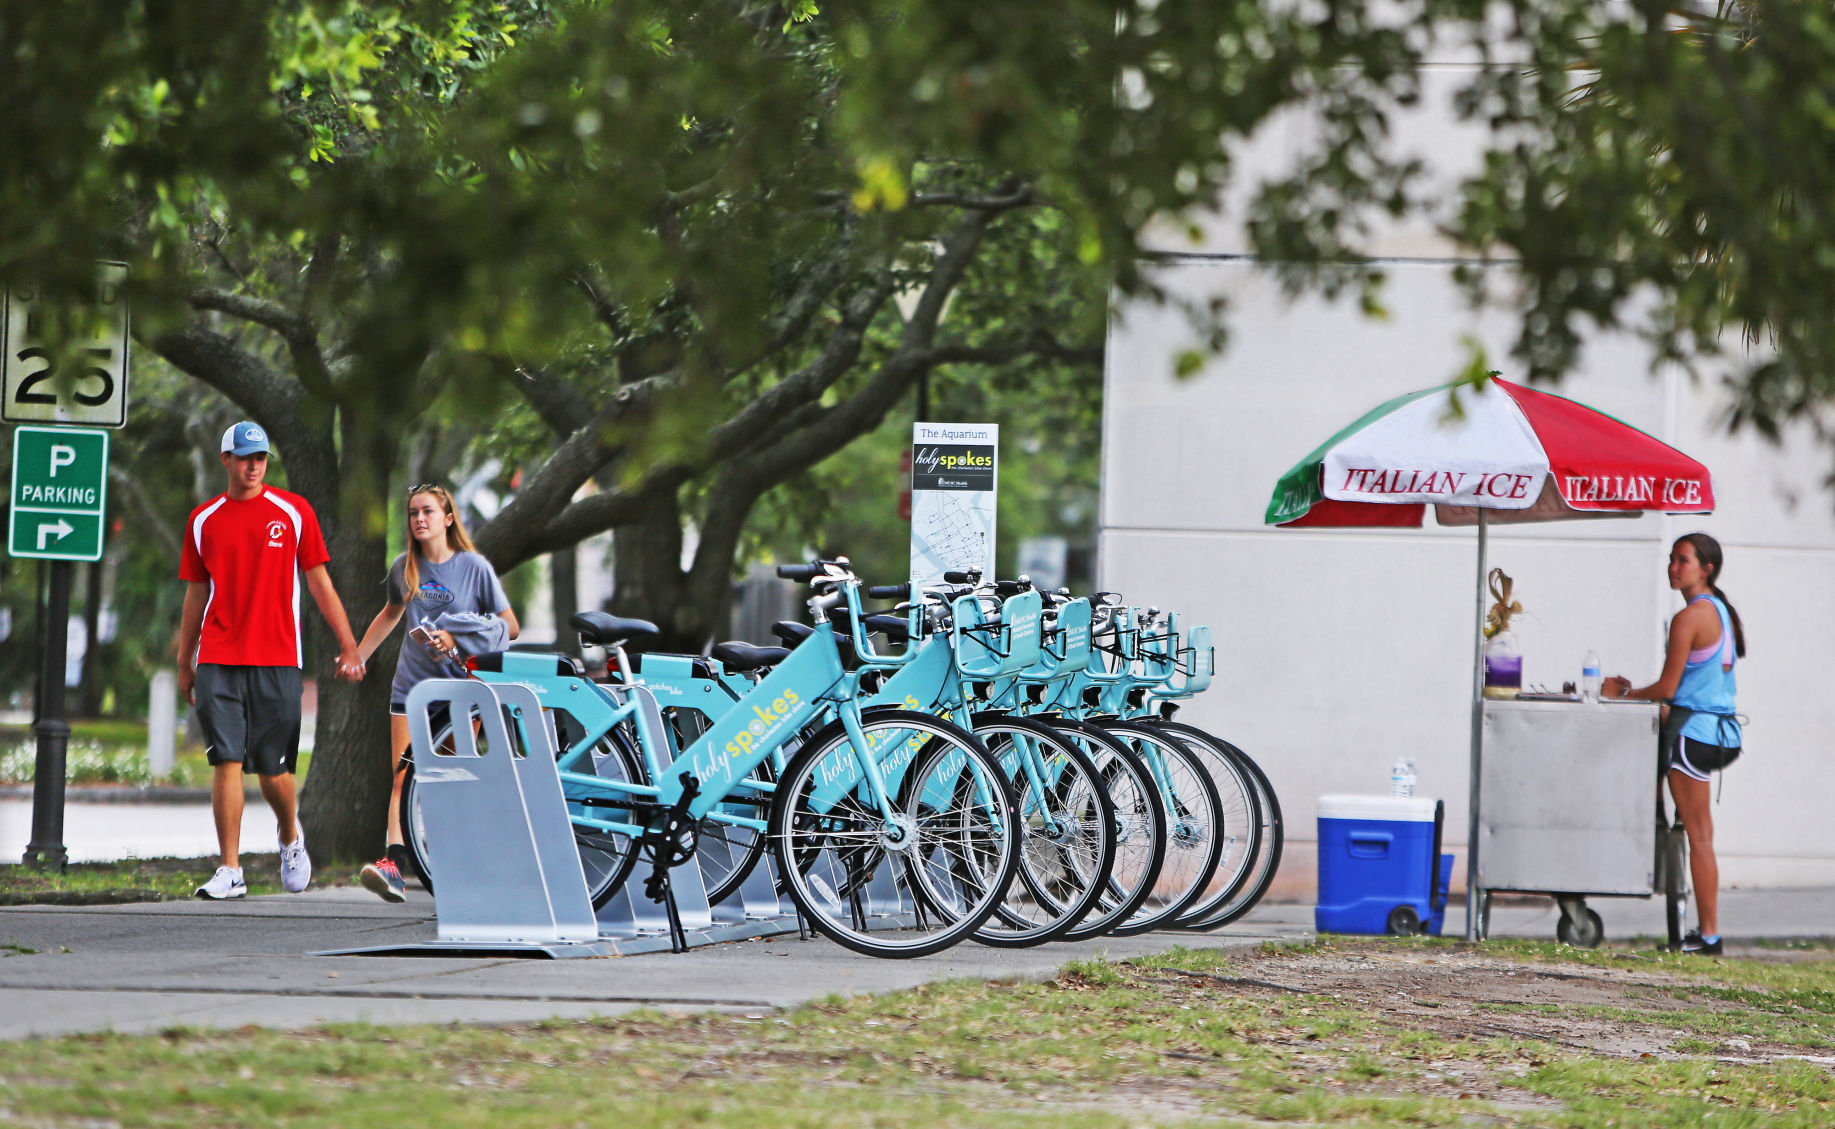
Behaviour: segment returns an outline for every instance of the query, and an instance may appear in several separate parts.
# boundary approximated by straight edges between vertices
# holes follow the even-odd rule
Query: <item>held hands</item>
[[[352,645],[341,650],[336,669],[337,677],[354,683],[362,680],[366,673],[365,664],[356,645]]]

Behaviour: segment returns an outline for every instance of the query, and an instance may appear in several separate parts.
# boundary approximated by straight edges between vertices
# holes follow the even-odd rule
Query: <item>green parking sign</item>
[[[14,433],[9,539],[12,556],[77,561],[96,561],[102,556],[107,470],[108,433],[97,429],[18,427]]]

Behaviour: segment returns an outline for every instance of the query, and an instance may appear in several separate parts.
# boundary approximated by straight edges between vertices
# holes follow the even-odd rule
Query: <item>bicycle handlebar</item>
[[[905,599],[910,593],[909,583],[899,585],[892,585],[872,586],[865,589],[866,596],[873,599]]]

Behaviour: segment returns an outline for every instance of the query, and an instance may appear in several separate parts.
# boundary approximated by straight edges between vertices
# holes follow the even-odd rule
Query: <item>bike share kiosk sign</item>
[[[915,423],[912,458],[910,579],[928,584],[941,582],[946,571],[979,570],[983,576],[994,576],[996,512],[998,425]]]

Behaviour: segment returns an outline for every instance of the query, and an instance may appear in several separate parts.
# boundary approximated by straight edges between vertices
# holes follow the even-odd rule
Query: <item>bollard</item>
[[[176,672],[169,668],[160,668],[153,673],[150,683],[148,711],[148,756],[150,773],[155,780],[163,779],[172,771],[175,761],[177,714],[177,691]]]

